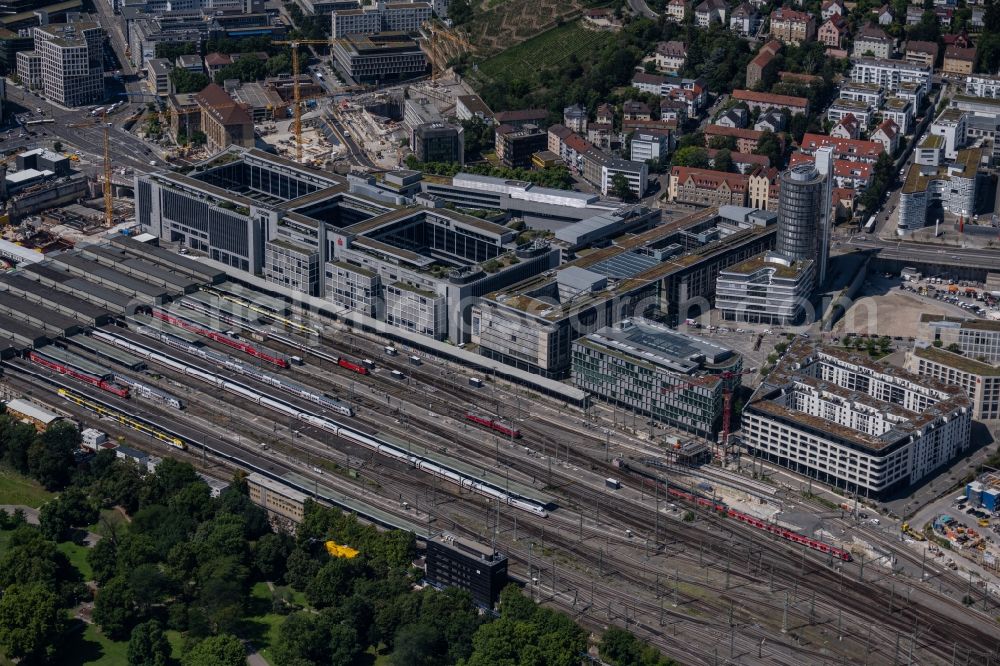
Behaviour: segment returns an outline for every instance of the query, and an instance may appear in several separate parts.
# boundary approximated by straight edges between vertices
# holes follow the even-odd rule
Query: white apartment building
[[[815,283],[815,262],[811,260],[793,261],[777,253],[765,253],[719,271],[716,286],[716,306],[725,320],[790,325],[800,321]]]
[[[963,453],[969,446],[972,404],[961,388],[874,361],[864,354],[796,340],[750,399],[743,413],[743,444],[750,452],[826,483],[868,495],[880,495],[911,486]]]
[[[1000,76],[994,76],[983,74],[974,74],[966,77],[966,93],[975,96],[980,97],[995,98],[1000,97]]]
[[[948,159],[956,159],[959,150],[965,145],[967,134],[967,114],[956,108],[948,108],[943,111],[931,125],[929,131],[930,135],[944,137],[944,157]]]
[[[898,97],[891,97],[885,101],[882,111],[883,119],[892,120],[897,126],[901,135],[907,135],[913,126],[915,118],[914,107],[913,103],[909,100]]]
[[[868,83],[857,83],[850,81],[845,81],[840,85],[838,98],[863,102],[873,108],[879,108],[882,104],[884,100],[884,91],[880,85]]]
[[[897,91],[902,83],[918,83],[924,91],[929,88],[932,70],[928,67],[902,61],[863,57],[865,58],[852,58],[852,65],[850,73],[851,80],[857,83],[865,83],[876,84],[888,91],[893,92]]]
[[[103,53],[104,31],[98,24],[91,22],[55,24],[34,28],[35,51],[41,55],[42,64],[42,87],[47,98],[65,106],[76,107],[101,101],[104,97],[103,72]]]
[[[331,13],[331,21],[332,37],[338,39],[350,34],[371,34],[388,31],[413,33],[418,32],[421,25],[432,17],[432,6],[426,2],[410,2],[388,3],[380,0],[373,6],[348,10],[336,10]]]
[[[913,351],[906,354],[905,369],[924,377],[928,377],[962,388],[972,401],[972,417],[979,420],[1000,419],[1000,369],[996,366],[966,356],[930,346],[917,346]]]
[[[858,122],[862,132],[866,132],[873,124],[874,114],[871,108],[866,102],[847,99],[837,99],[832,103],[827,112],[827,118],[834,124],[838,123],[847,116],[853,116]]]
[[[670,134],[661,132],[653,133],[640,131],[635,133],[630,143],[630,152],[632,161],[643,162],[654,159],[659,159],[667,154],[670,148]]]

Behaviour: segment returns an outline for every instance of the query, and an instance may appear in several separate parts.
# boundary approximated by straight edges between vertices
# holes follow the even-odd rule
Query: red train
[[[249,355],[285,369],[289,368],[290,364],[287,359],[269,354],[248,343],[230,337],[187,320],[170,314],[161,310],[153,309],[152,315],[161,320],[196,334],[203,336]]]
[[[521,434],[520,430],[514,426],[502,420],[497,420],[470,412],[466,414],[466,419],[490,429],[494,430],[512,438],[520,438]]]
[[[366,367],[352,362],[343,357],[338,357],[337,363],[339,366],[362,375],[368,375],[370,371]]]
[[[841,549],[819,540],[801,534],[728,507],[724,503],[703,497],[680,487],[668,484],[666,490],[669,495],[682,501],[690,503],[716,511],[741,522],[779,537],[832,556],[842,561],[849,562],[854,559],[848,551]],[[627,464],[618,462],[617,466],[634,476],[642,478],[644,482],[663,483],[657,478],[644,472],[630,468]]]
[[[99,377],[80,371],[44,357],[33,351],[28,354],[31,361],[54,371],[74,378],[97,387],[103,390],[126,399],[129,395],[128,389]]]

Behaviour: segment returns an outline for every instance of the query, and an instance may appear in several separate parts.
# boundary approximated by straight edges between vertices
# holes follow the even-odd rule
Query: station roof
[[[0,311],[0,339],[6,339],[14,342],[16,347],[33,347],[45,345],[49,342],[48,336],[41,330],[21,321],[15,319]]]
[[[48,332],[62,335],[70,333],[78,329],[80,325],[77,321],[39,304],[16,296],[8,291],[0,291],[0,310],[7,312],[15,319],[29,320],[32,325],[39,326]]]
[[[137,295],[143,295],[155,299],[170,295],[170,291],[162,287],[155,286],[98,263],[79,254],[65,253],[54,258],[55,262],[65,266],[72,272],[89,279],[96,278],[125,293],[131,292]]]
[[[108,311],[91,303],[69,294],[45,286],[23,275],[12,275],[4,278],[0,285],[0,289],[6,287],[13,293],[32,301],[55,304],[67,310],[72,310],[76,315],[77,319],[91,325],[101,324],[109,315]]]
[[[177,254],[151,243],[144,243],[123,235],[118,235],[111,238],[111,244],[122,248],[130,254],[203,282],[212,283],[220,282],[225,279],[225,273],[214,269],[199,262]]]

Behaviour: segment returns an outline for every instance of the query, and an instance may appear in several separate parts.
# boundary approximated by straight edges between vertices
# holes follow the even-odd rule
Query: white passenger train
[[[92,333],[97,338],[126,350],[136,355],[237,395],[245,399],[287,415],[387,456],[402,460],[417,468],[455,483],[462,487],[503,502],[511,506],[545,517],[547,513],[542,503],[510,494],[500,487],[464,474],[348,427],[324,416],[305,411],[287,402],[259,392],[246,385],[184,362],[179,359],[138,344],[124,337],[102,330],[96,330]]]

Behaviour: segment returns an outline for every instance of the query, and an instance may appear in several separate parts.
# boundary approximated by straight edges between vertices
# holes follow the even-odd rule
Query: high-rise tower
[[[822,148],[817,151],[815,164],[800,164],[784,172],[780,177],[778,217],[777,252],[793,261],[814,260],[817,265],[817,283],[822,284],[826,276],[826,268],[829,249],[829,222],[831,201],[832,161],[832,151],[828,148]]]

